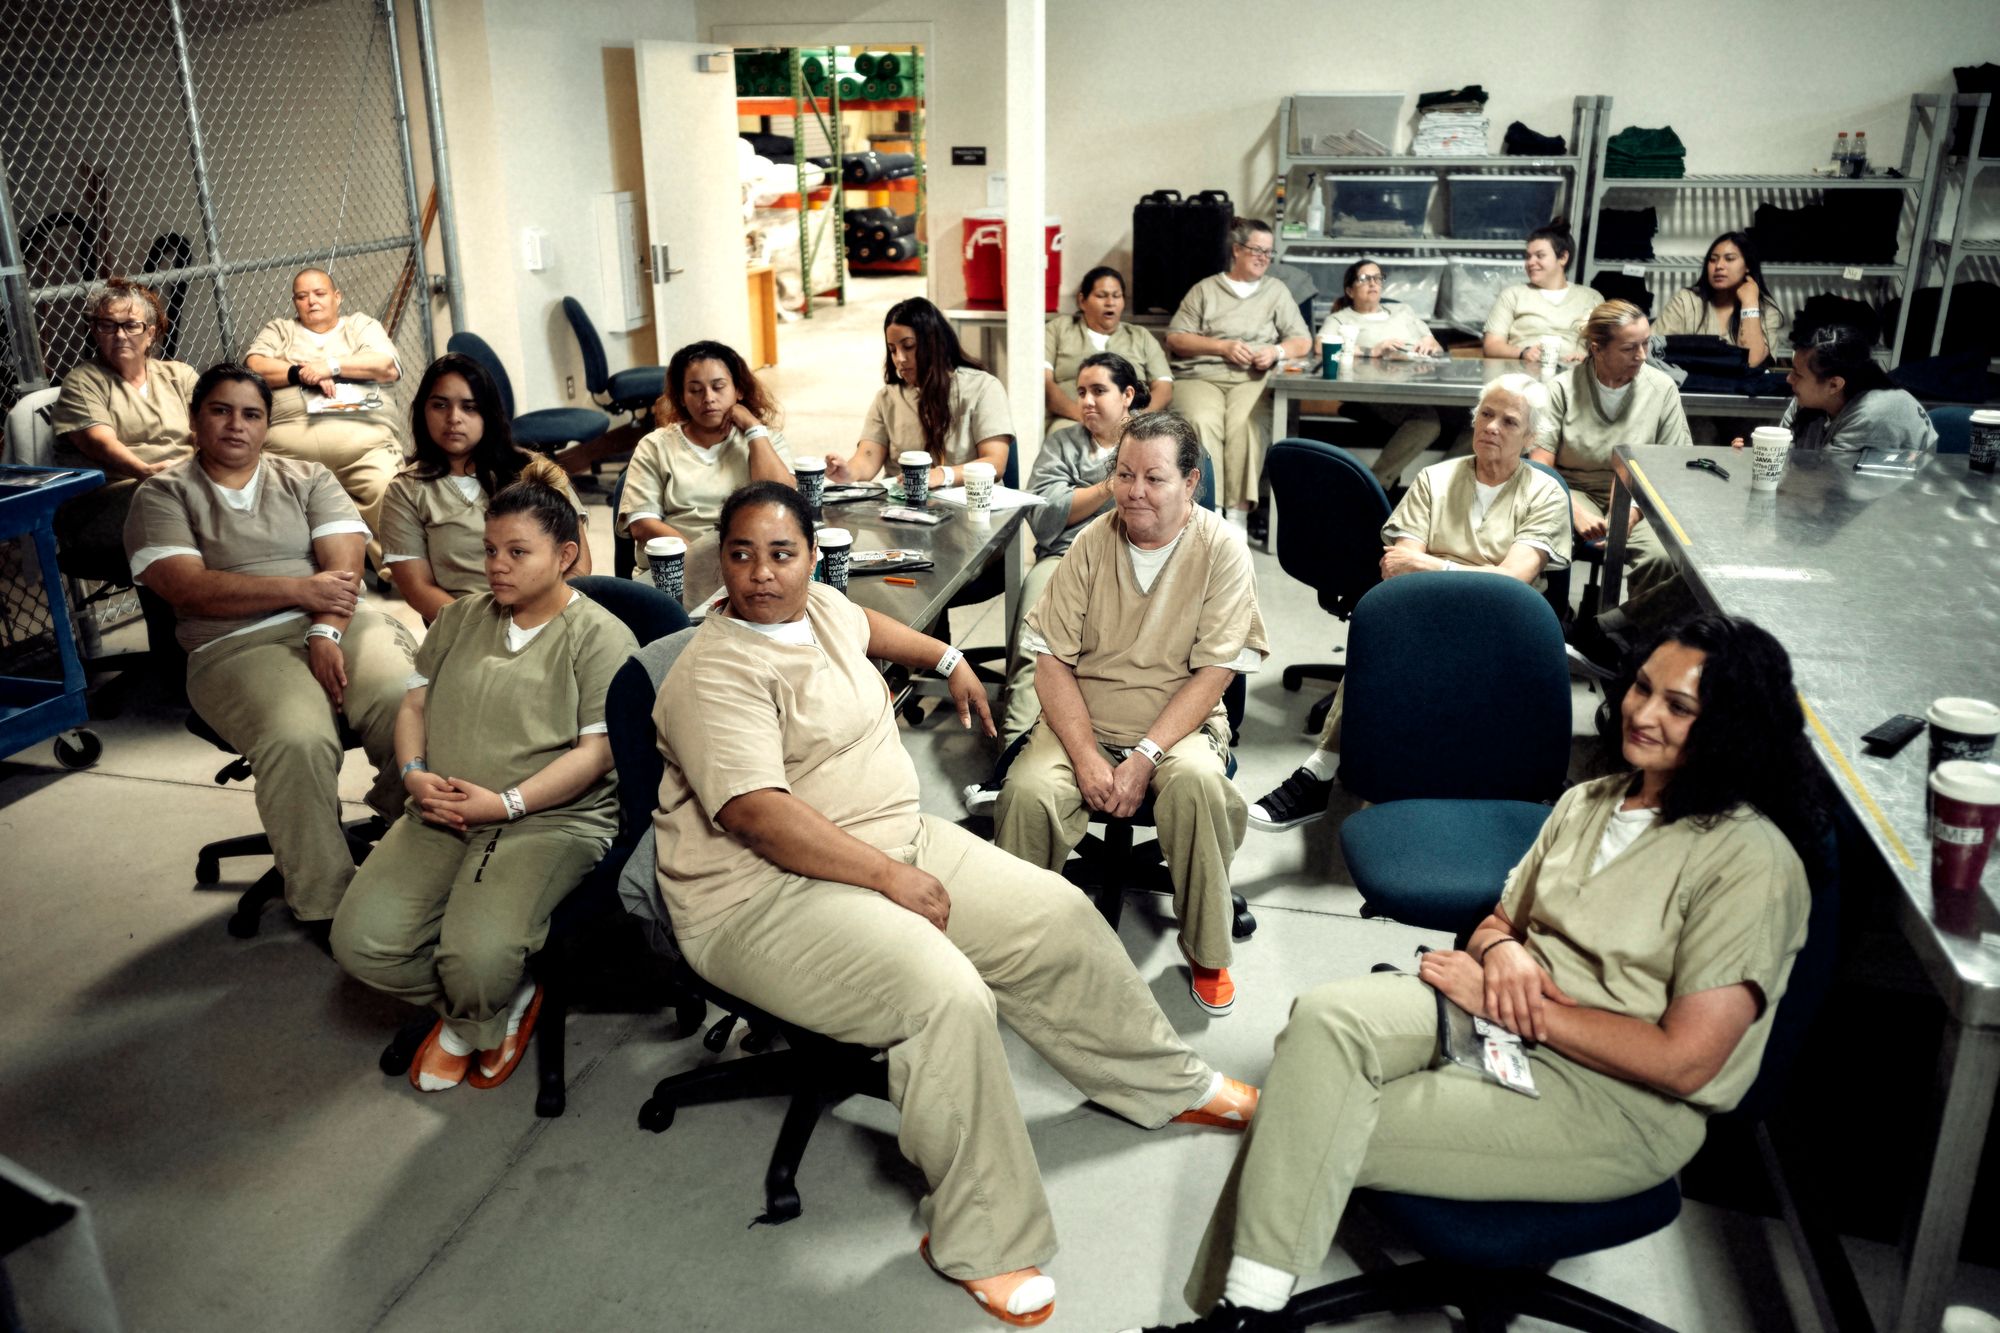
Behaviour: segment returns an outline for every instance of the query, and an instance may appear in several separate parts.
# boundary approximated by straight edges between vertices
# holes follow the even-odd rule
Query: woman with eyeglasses
[[[66,569],[77,575],[117,581],[124,577],[123,525],[138,483],[191,455],[189,399],[198,374],[189,364],[153,355],[168,321],[157,292],[121,277],[113,277],[92,292],[87,303],[88,324],[96,354],[66,373],[49,421],[59,440],[58,463],[80,463],[104,471],[107,484],[60,507],[54,522]]]
[[[1336,303],[1320,333],[1321,343],[1339,342],[1359,355],[1377,358],[1398,355],[1435,356],[1443,350],[1426,322],[1405,305],[1383,301],[1384,275],[1378,262],[1365,258],[1350,264],[1343,278],[1344,296]],[[1370,470],[1386,489],[1398,485],[1405,467],[1435,441],[1441,432],[1438,414],[1434,408],[1390,403],[1352,403],[1342,406],[1346,414],[1386,426],[1393,431]]]
[[[1255,507],[1267,439],[1268,415],[1264,410],[1269,375],[1285,358],[1306,356],[1312,336],[1286,286],[1268,274],[1274,254],[1272,229],[1262,220],[1238,218],[1230,227],[1231,267],[1191,287],[1171,321],[1166,339],[1176,378],[1174,407],[1196,427],[1204,451],[1220,464],[1223,513],[1239,530],[1247,526],[1248,512]]]

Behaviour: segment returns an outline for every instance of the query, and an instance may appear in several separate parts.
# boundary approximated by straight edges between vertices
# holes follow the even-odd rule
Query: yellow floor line
[[[1838,770],[1859,797],[1864,806],[1876,823],[1887,843],[1907,868],[1914,869],[1916,863],[1874,797],[1810,705],[1801,693],[1799,700],[1807,721],[1832,758]]]

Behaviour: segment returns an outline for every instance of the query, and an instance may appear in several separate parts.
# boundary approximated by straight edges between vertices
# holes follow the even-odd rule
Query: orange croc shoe
[[[1028,1327],[1042,1324],[1054,1314],[1055,1290],[1053,1279],[1032,1267],[986,1278],[957,1279],[941,1272],[932,1259],[926,1234],[920,1243],[920,1254],[928,1266],[946,1280],[960,1286],[988,1313],[1010,1325]]]
[[[1260,1089],[1232,1078],[1224,1077],[1217,1093],[1207,1101],[1174,1117],[1172,1123],[1197,1124],[1236,1130],[1244,1130],[1254,1115],[1260,1096]]]
[[[544,989],[538,981],[527,1009],[523,1014],[516,1031],[505,1036],[499,1048],[478,1052],[478,1065],[467,1080],[474,1088],[489,1089],[504,1083],[519,1063],[531,1039],[544,998]]]
[[[1212,1016],[1224,1016],[1232,1010],[1235,997],[1235,988],[1227,968],[1205,968],[1196,963],[1182,941],[1179,947],[1191,971],[1190,992],[1196,1003]]]
[[[472,1055],[453,1055],[443,1049],[439,1043],[444,1021],[439,1019],[418,1049],[409,1068],[408,1077],[413,1087],[422,1092],[441,1092],[455,1087],[465,1079],[472,1059]]]

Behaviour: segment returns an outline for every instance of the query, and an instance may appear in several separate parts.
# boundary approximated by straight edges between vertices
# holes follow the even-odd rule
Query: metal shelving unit
[[[916,193],[915,214],[921,227],[927,224],[927,148],[925,133],[926,62],[922,51],[913,48],[906,53],[910,63],[913,87],[911,98],[877,102],[851,101],[848,105],[852,110],[906,112],[911,116],[910,137],[915,164],[915,176],[860,189],[880,188],[894,192],[912,192]],[[863,271],[927,273],[930,248],[926,240],[917,239],[918,253],[914,259],[887,261],[869,266]]]
[[[829,79],[825,97],[813,95],[802,72],[805,55],[823,55],[829,69],[834,65],[835,47],[809,49],[787,48],[783,51],[790,81],[790,98],[738,97],[737,114],[770,117],[790,114],[793,127],[796,192],[779,202],[791,204],[798,216],[804,318],[812,318],[815,302],[831,295],[840,306],[846,303],[847,275],[844,228],[840,223],[845,213],[844,179],[840,166],[842,140],[840,131],[841,105],[837,79]],[[816,128],[829,149],[833,163],[828,184],[809,191],[806,184],[808,162],[807,127]],[[834,248],[834,287],[821,291],[813,290],[814,256],[829,244]],[[822,235],[815,238],[813,217],[819,216]],[[828,202],[829,208],[813,209],[814,201]]]
[[[1912,95],[1899,175],[1851,179],[1804,174],[1776,175],[1733,173],[1689,175],[1681,178],[1607,177],[1604,169],[1612,98],[1599,98],[1590,178],[1592,185],[1580,245],[1582,262],[1572,276],[1587,283],[1596,271],[1610,267],[1636,276],[1698,272],[1704,257],[1701,253],[1663,254],[1647,260],[1601,256],[1597,223],[1611,194],[1634,195],[1705,209],[1711,233],[1748,226],[1759,202],[1795,204],[1810,196],[1860,189],[1903,191],[1906,200],[1899,226],[1898,264],[1764,263],[1766,277],[1813,278],[1863,287],[1879,309],[1897,290],[1914,293],[1922,279],[1940,173],[1950,134],[1951,96],[1920,94]],[[1901,304],[1889,350],[1890,365],[1901,362],[1909,302]],[[1656,301],[1669,294],[1655,287]]]
[[[1951,99],[1953,112],[1964,110],[1972,112],[1972,129],[1967,157],[1954,160],[1959,176],[1960,198],[1948,236],[1935,240],[1935,228],[1927,228],[1926,234],[1937,261],[1941,287],[1938,313],[1927,355],[1939,354],[1953,291],[1961,270],[1969,265],[1979,268],[1989,279],[2000,277],[2000,239],[1973,239],[1966,237],[1973,215],[1973,198],[1982,172],[2000,172],[2000,157],[1980,156],[1992,104],[1991,94],[1961,94]],[[1939,137],[1948,141],[1953,126],[1947,122]]]

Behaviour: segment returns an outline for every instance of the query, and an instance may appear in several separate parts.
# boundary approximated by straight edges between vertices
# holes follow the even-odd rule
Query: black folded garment
[[[1695,374],[1725,378],[1740,377],[1749,371],[1747,352],[1716,335],[1701,334],[1697,335],[1667,335],[1661,360]]]
[[[1597,216],[1598,235],[1597,254],[1604,259],[1650,259],[1654,257],[1652,238],[1658,231],[1657,210],[1652,207],[1632,210],[1602,209]]]
[[[1974,347],[1962,351],[1905,362],[1889,372],[1891,381],[1926,402],[1939,401],[1978,404],[1994,401],[2000,390],[2000,377],[1988,373],[1989,356],[1984,348]]]
[[[2000,345],[2000,287],[1990,282],[1975,280],[1955,284],[1939,353],[1971,351],[1990,359]],[[1937,322],[1942,292],[1937,285],[1920,288],[1912,298],[1904,342],[1906,355],[1928,356]],[[1885,344],[1892,337],[1901,297],[1892,300],[1884,311],[1882,323]]]
[[[1896,189],[1829,191],[1823,202],[1789,210],[1767,203],[1758,205],[1750,231],[1764,262],[1889,264],[1896,262],[1898,225],[1903,205],[1903,191]]]
[[[1866,302],[1829,293],[1820,293],[1809,298],[1795,315],[1791,332],[1791,341],[1794,347],[1804,347],[1813,342],[1820,331],[1827,328],[1840,327],[1852,330],[1867,341],[1874,341],[1881,327],[1881,319],[1874,307]]]
[[[1639,307],[1650,318],[1653,313],[1654,296],[1644,279],[1614,270],[1601,270],[1591,278],[1589,285],[1607,300],[1624,300]]]
[[[1749,398],[1788,397],[1790,392],[1785,371],[1761,370],[1744,370],[1734,374],[1721,374],[1705,371],[1691,371],[1679,388],[1682,393],[1726,394]]]
[[[1436,107],[1465,102],[1483,106],[1490,97],[1480,84],[1472,84],[1462,89],[1437,91],[1421,93],[1417,100],[1417,111],[1422,111]]]
[[[1537,133],[1518,120],[1508,125],[1503,138],[1503,155],[1535,157],[1561,156],[1567,152],[1566,140],[1561,136],[1550,136]]]

